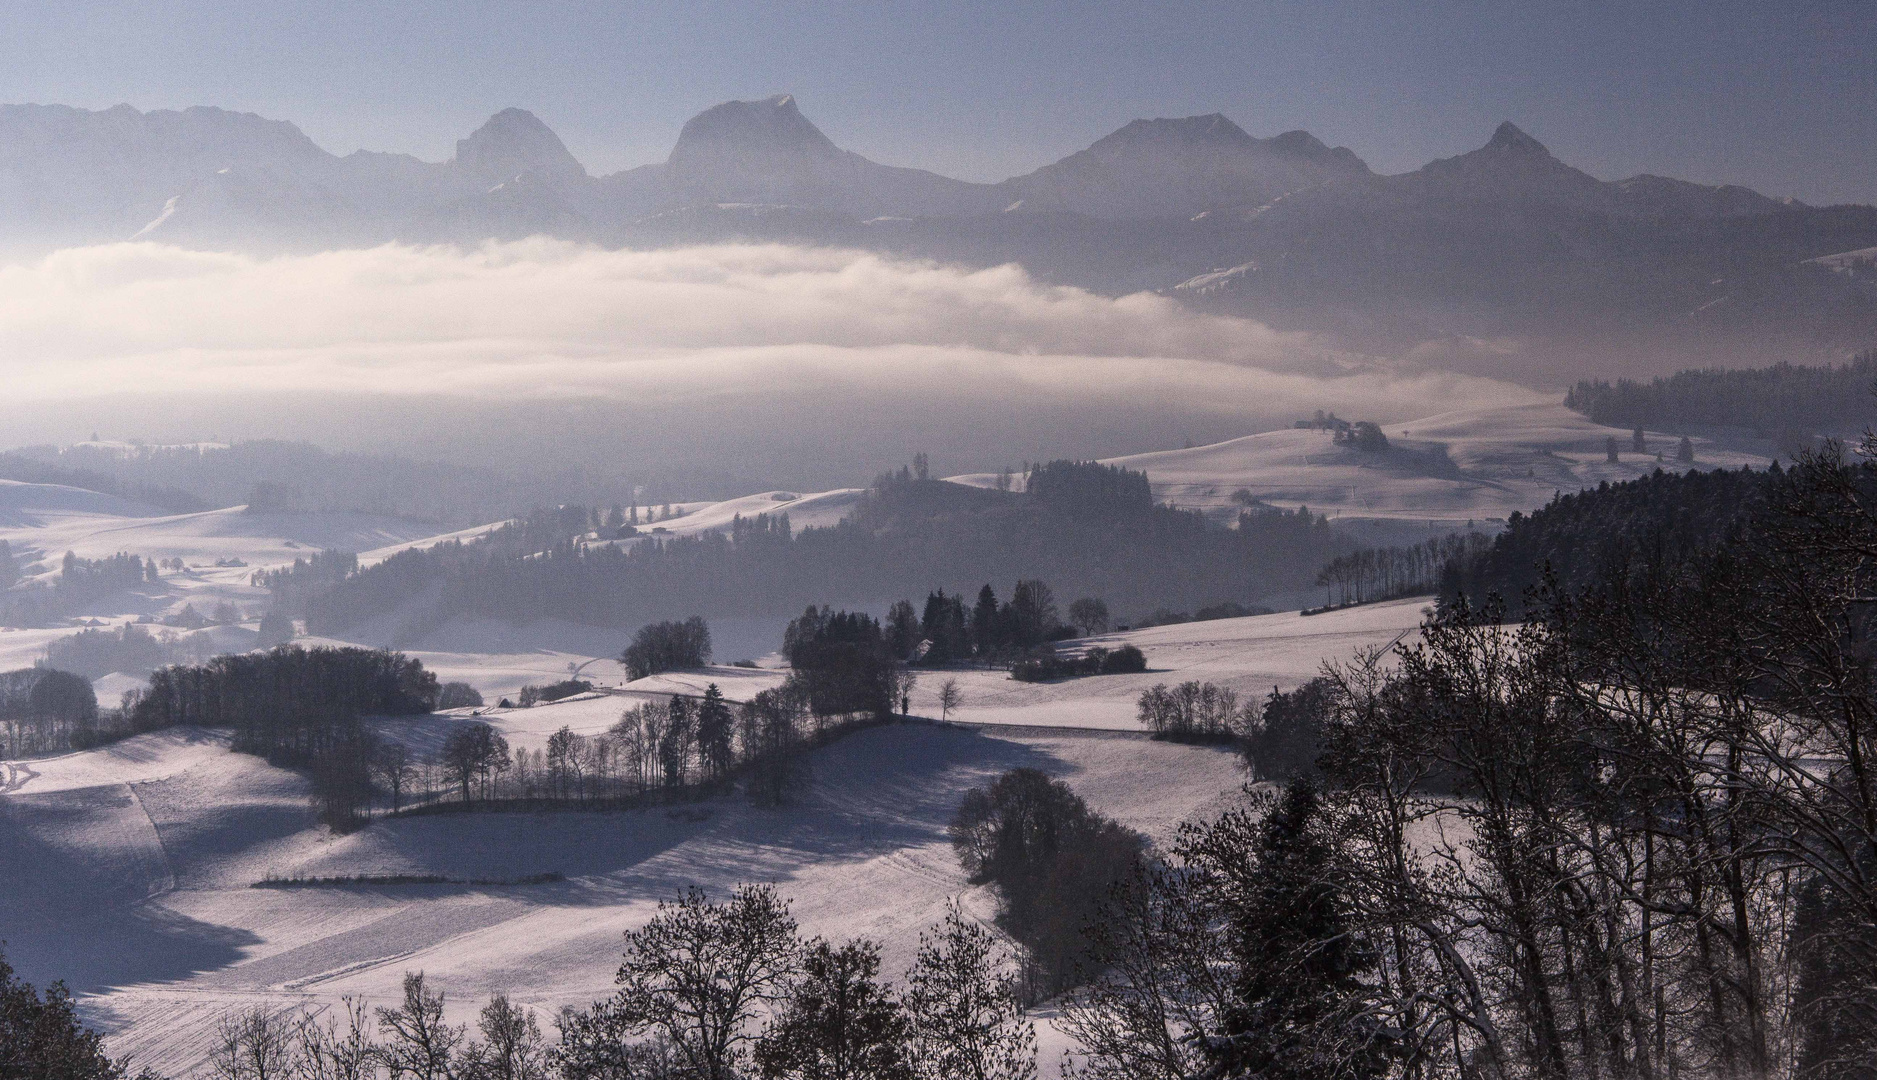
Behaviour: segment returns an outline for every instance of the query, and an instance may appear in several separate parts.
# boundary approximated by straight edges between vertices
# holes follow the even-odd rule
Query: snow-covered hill
[[[33,978],[57,970],[81,993],[84,1016],[111,1036],[110,1049],[172,1076],[199,1068],[215,1023],[227,1009],[257,1002],[322,1007],[349,995],[388,1004],[405,971],[422,970],[448,993],[451,1020],[468,1020],[481,999],[498,990],[537,1012],[546,1027],[563,1006],[582,1006],[609,993],[622,932],[649,918],[655,902],[695,883],[719,893],[742,881],[775,881],[807,933],[880,939],[890,973],[910,964],[919,931],[940,919],[947,898],[961,895],[980,918],[994,914],[991,899],[965,882],[943,830],[963,791],[1020,764],[1066,777],[1092,805],[1165,843],[1181,820],[1220,808],[1241,782],[1236,758],[1220,750],[1150,742],[1134,736],[997,732],[901,724],[862,732],[814,754],[812,785],[794,806],[768,811],[736,799],[622,813],[498,814],[398,819],[337,839],[312,826],[302,779],[226,750],[215,735],[177,729],[35,767],[0,798],[0,850],[9,866],[32,865],[35,873],[0,875],[0,927],[12,961]],[[368,886],[258,890],[249,886],[271,875],[435,874],[458,879],[513,879],[553,872],[565,882],[529,886]]]

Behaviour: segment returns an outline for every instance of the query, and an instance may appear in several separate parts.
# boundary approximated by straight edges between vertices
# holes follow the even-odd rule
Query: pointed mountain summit
[[[685,124],[663,171],[663,181],[676,203],[756,204],[797,206],[861,216],[988,212],[998,200],[992,189],[919,170],[885,166],[840,148],[801,112],[793,95],[781,94],[759,101],[730,101],[703,111]]]
[[[1541,142],[1508,120],[1498,126],[1485,146],[1465,154],[1432,162],[1421,170],[1389,179],[1403,190],[1441,198],[1530,206],[1548,206],[1628,218],[1714,218],[1778,212],[1784,204],[1742,187],[1717,187],[1646,175],[1615,182],[1602,181],[1557,159]]]
[[[1510,121],[1504,121],[1496,128],[1490,140],[1482,150],[1486,153],[1504,156],[1513,155],[1547,158],[1552,156],[1544,145]]]
[[[1306,132],[1295,131],[1264,140],[1250,135],[1222,114],[1134,120],[1082,151],[1004,184],[1031,211],[1065,211],[1112,219],[1188,217],[1203,211],[1260,205],[1291,192],[1327,182],[1371,175],[1366,165],[1348,148],[1331,149]]]
[[[509,108],[498,112],[468,137],[457,142],[455,164],[492,183],[501,183],[519,176],[552,183],[576,182],[587,178],[586,171],[555,133],[533,113],[517,108]]]
[[[1611,200],[1603,182],[1556,159],[1544,145],[1508,120],[1497,127],[1485,146],[1451,158],[1437,160],[1416,171],[1392,179],[1398,188],[1424,195],[1473,202],[1562,206],[1581,211],[1609,211]]]

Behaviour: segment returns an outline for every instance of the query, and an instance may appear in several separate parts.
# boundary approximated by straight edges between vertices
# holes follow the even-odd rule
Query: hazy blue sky
[[[5,2],[0,47],[0,100],[149,108],[212,104],[294,121],[329,150],[402,150],[435,160],[497,108],[520,105],[541,115],[596,174],[664,158],[684,119],[717,101],[790,92],[835,141],[878,160],[987,181],[1026,171],[1081,147],[1133,117],[1223,112],[1258,136],[1298,127],[1355,150],[1381,172],[1401,171],[1478,146],[1501,119],[1513,119],[1570,162],[1607,179],[1648,171],[1711,182],[1737,182],[1815,202],[1877,200],[1877,2],[1763,2],[1315,3],[962,2],[811,4],[663,0],[645,3],[325,2],[305,4],[226,0],[130,4]]]

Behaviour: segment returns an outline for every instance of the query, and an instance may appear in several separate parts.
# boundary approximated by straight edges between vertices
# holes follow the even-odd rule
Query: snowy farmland
[[[0,928],[12,957],[27,973],[59,970],[84,997],[87,1018],[113,1034],[112,1050],[175,1076],[197,1066],[214,1021],[231,1005],[260,1001],[321,1006],[349,995],[389,1002],[405,970],[425,970],[450,992],[457,1020],[497,989],[548,1017],[607,994],[623,931],[646,919],[657,901],[692,883],[721,891],[741,881],[775,881],[809,934],[873,937],[884,944],[890,971],[909,965],[919,931],[940,917],[946,898],[962,894],[973,912],[989,918],[992,901],[967,885],[942,830],[963,792],[1014,766],[1033,766],[1063,777],[1096,808],[1164,842],[1180,821],[1223,807],[1242,780],[1237,760],[1223,750],[1151,742],[1137,735],[902,725],[864,730],[814,754],[810,787],[791,807],[766,811],[735,798],[631,812],[479,814],[395,819],[340,838],[314,827],[301,778],[226,750],[218,736],[188,729],[143,736],[109,748],[11,768],[12,789],[0,804],[0,863],[19,869],[0,882]],[[548,872],[567,877],[553,884],[504,886],[418,885],[280,889],[250,887],[270,876],[435,875],[464,880],[517,879]]]
[[[1150,672],[1029,685],[990,670],[925,673],[913,712],[928,713],[939,681],[957,677],[965,698],[953,726],[905,723],[861,731],[813,754],[810,785],[794,806],[763,810],[738,797],[640,811],[477,814],[397,818],[339,838],[314,823],[302,777],[227,750],[224,735],[192,729],[161,731],[93,751],[7,764],[0,779],[0,865],[30,869],[0,877],[0,933],[14,962],[35,978],[59,974],[84,995],[85,1015],[113,1035],[112,1050],[175,1075],[196,1067],[215,1019],[230,1006],[253,1001],[324,1006],[350,995],[389,1001],[405,970],[426,970],[449,991],[459,1020],[497,989],[550,1017],[607,993],[622,932],[648,918],[656,902],[693,883],[718,891],[747,880],[776,882],[809,933],[870,936],[884,943],[889,971],[909,965],[919,931],[938,919],[949,896],[989,919],[995,903],[965,882],[943,831],[963,792],[1014,766],[1031,765],[1063,778],[1097,809],[1164,843],[1182,821],[1225,807],[1245,779],[1236,757],[1221,749],[1152,742],[1137,730],[1132,702],[1144,684],[1201,677],[1253,692],[1308,679],[1322,660],[1398,639],[1418,622],[1421,602],[1407,601],[1304,618],[1293,613],[1148,629],[1097,639],[1143,647]],[[780,682],[779,670],[720,667],[642,679],[617,694],[595,694],[528,709],[481,710],[514,747],[539,748],[555,729],[600,733],[630,704],[717,683],[735,700]],[[463,881],[513,881],[545,873],[567,880],[537,885],[418,885],[280,889],[251,887],[267,878],[432,875]],[[456,719],[384,720],[380,732],[423,749]]]
[[[1245,780],[1232,753],[1147,740],[1134,715],[1137,697],[1153,684],[1207,680],[1251,697],[1301,684],[1328,662],[1411,638],[1428,602],[1422,597],[1304,617],[1296,611],[1103,634],[1065,647],[1137,645],[1147,657],[1147,672],[1023,684],[992,668],[922,671],[910,711],[935,719],[944,681],[959,685],[952,725],[900,724],[863,730],[812,754],[810,781],[793,805],[771,811],[734,796],[654,810],[404,816],[340,837],[315,824],[304,777],[229,750],[222,734],[179,728],[80,753],[0,764],[0,939],[27,978],[65,978],[117,1053],[175,1076],[196,1068],[216,1019],[229,1007],[257,1001],[327,1006],[350,994],[388,1003],[405,971],[423,969],[447,991],[458,1022],[496,990],[550,1018],[608,993],[622,934],[687,884],[721,891],[741,881],[775,881],[808,933],[878,938],[890,973],[909,964],[918,935],[955,895],[988,920],[995,901],[965,882],[943,831],[963,792],[1021,764],[1062,777],[1095,808],[1163,843],[1184,820],[1217,812]],[[1409,533],[1539,506],[1553,491],[1654,469],[1652,457],[1608,464],[1601,446],[1610,433],[1558,408],[1538,407],[1431,418],[1388,429],[1395,456],[1361,461],[1314,431],[1283,431],[1117,462],[1148,471],[1159,499],[1225,511],[1238,487],[1279,505],[1302,504]],[[80,489],[0,482],[0,532],[30,576],[50,580],[64,551],[99,559],[123,551],[183,564],[153,582],[86,602],[82,618],[102,626],[232,603],[241,621],[181,634],[203,652],[250,649],[267,595],[249,576],[325,547],[359,552],[364,563],[440,539],[420,524],[363,515],[211,513],[175,515]],[[718,685],[733,702],[780,684],[780,620],[712,620],[718,659],[757,659],[763,666],[716,666],[627,683],[614,660],[630,633],[546,620],[524,625],[458,619],[400,644],[445,680],[474,684],[489,704],[482,709],[379,722],[380,733],[425,751],[474,711],[518,749],[540,749],[557,729],[600,734],[629,706]],[[676,535],[728,528],[735,517],[787,510],[795,527],[836,523],[861,493],[848,489],[823,493],[768,492],[718,504],[684,504],[656,526]],[[253,888],[267,878],[433,875],[461,882],[512,881],[551,873],[552,883]],[[528,709],[494,707],[501,698],[576,674],[602,691]],[[0,669],[30,666],[65,629],[0,631]],[[1705,440],[1698,451],[1706,464],[1764,463],[1751,448]],[[392,644],[390,625],[304,643]],[[135,672],[96,680],[105,704],[139,681]],[[1060,1040],[1045,1032],[1043,1068],[1053,1076]]]

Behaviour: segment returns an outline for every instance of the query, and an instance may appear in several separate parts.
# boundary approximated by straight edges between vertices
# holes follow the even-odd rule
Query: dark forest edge
[[[1565,406],[1604,426],[1682,433],[1690,426],[1732,426],[1749,428],[1780,443],[1781,452],[1790,454],[1813,446],[1815,436],[1859,430],[1870,419],[1870,393],[1877,380],[1877,350],[1870,350],[1837,367],[1809,367],[1783,363],[1760,369],[1690,369],[1650,380],[1580,381],[1565,397]]]
[[[280,579],[276,595],[317,634],[337,633],[372,618],[394,615],[412,636],[459,615],[484,616],[519,622],[552,616],[595,626],[634,626],[695,611],[710,615],[783,615],[833,596],[892,597],[932,588],[961,590],[983,581],[1046,577],[1070,595],[1096,596],[1125,611],[1201,607],[1306,585],[1324,553],[1353,549],[1318,515],[1263,506],[1245,508],[1228,528],[1203,515],[1154,504],[1144,474],[1091,463],[1060,461],[1032,468],[1022,492],[971,488],[904,470],[879,476],[848,519],[836,526],[795,531],[785,512],[735,520],[729,530],[690,537],[616,536],[608,514],[577,506],[536,511],[477,540],[402,552],[370,568],[319,581],[309,565],[303,579]]]

